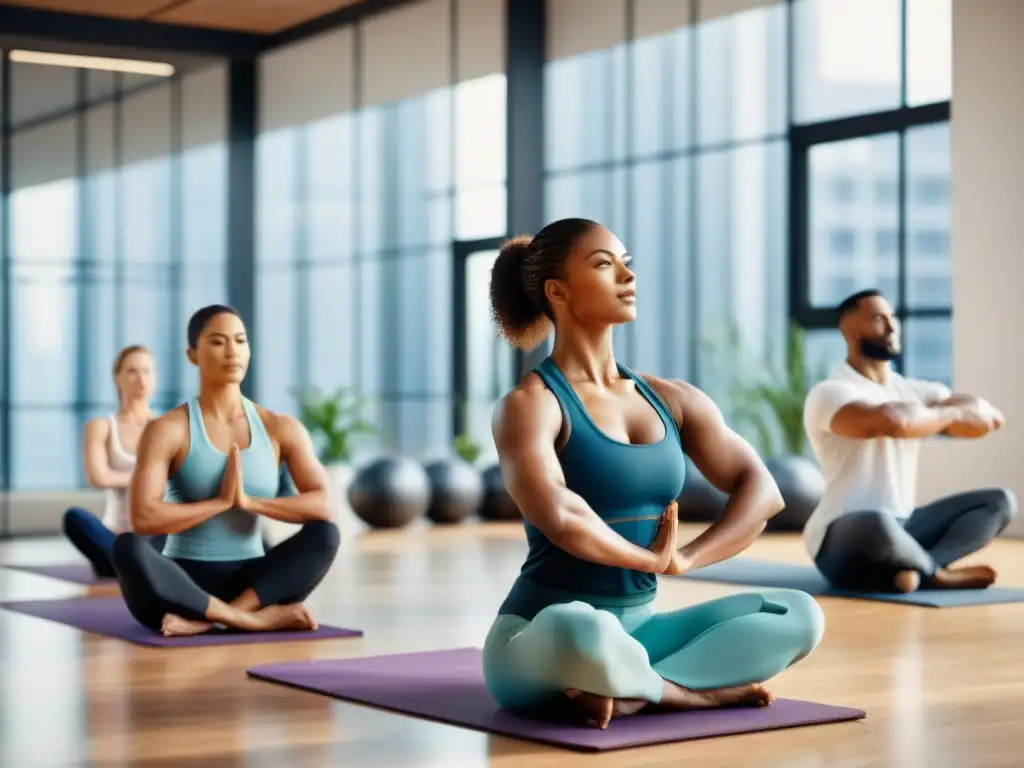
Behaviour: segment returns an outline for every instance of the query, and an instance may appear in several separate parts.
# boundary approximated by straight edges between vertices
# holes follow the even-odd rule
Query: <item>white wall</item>
[[[1010,487],[1024,504],[1024,297],[1024,94],[1019,77],[1024,68],[1024,50],[1019,41],[1024,28],[1024,3],[1020,0],[953,0],[953,98],[951,129],[952,195],[953,350],[955,390],[987,397],[1008,417],[1003,431],[979,442],[969,443],[947,440],[930,440],[923,458],[920,483],[921,501],[969,488],[996,485]],[[1013,534],[1024,538],[1024,514],[1010,527]]]

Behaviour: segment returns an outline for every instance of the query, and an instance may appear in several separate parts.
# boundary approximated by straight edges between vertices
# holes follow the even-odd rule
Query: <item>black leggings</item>
[[[229,604],[250,587],[258,596],[260,606],[302,602],[322,580],[332,564],[340,544],[340,536],[336,525],[325,520],[306,524],[294,535],[269,550],[262,557],[238,561],[201,561],[169,558],[159,553],[141,537],[128,533],[121,534],[114,540],[112,560],[126,604],[137,621],[148,628],[159,630],[165,615],[169,613],[193,620],[205,620],[211,595]]]
[[[987,489],[950,496],[919,508],[904,522],[890,515],[873,511],[856,512],[843,515],[830,524],[814,563],[833,586],[842,589],[887,592],[895,590],[895,576],[901,571],[917,571],[928,581],[938,570],[982,548],[1003,531],[1016,514],[1017,506],[1014,496],[1005,489]]]

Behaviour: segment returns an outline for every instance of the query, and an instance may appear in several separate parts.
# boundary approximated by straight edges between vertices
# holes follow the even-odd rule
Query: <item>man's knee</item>
[[[1011,490],[1004,488],[995,488],[986,491],[988,502],[999,522],[1000,530],[1004,529],[1016,516],[1018,509],[1018,503],[1015,495]]]

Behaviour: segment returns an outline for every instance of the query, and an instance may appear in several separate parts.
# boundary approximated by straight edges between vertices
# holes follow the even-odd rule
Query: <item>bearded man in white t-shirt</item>
[[[836,587],[849,590],[910,592],[922,588],[984,588],[995,582],[996,572],[987,566],[950,567],[954,562],[984,547],[1008,525],[1018,508],[1010,491],[1001,488],[981,489],[945,498],[915,509],[919,449],[922,440],[939,434],[959,438],[980,438],[1003,426],[1005,417],[983,398],[954,394],[942,383],[902,377],[890,365],[901,349],[899,323],[889,302],[876,290],[856,293],[841,304],[839,327],[848,345],[847,359],[831,376],[813,387],[804,405],[804,425],[825,479],[826,491],[804,529],[804,541],[819,570]]]

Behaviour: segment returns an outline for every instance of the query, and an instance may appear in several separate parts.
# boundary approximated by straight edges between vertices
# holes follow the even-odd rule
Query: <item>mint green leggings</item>
[[[484,644],[483,662],[486,684],[498,704],[507,709],[529,709],[549,705],[568,688],[615,698],[643,699],[656,703],[661,701],[665,679],[697,691],[765,681],[810,654],[820,641],[824,627],[823,613],[816,601],[807,594],[796,590],[768,590],[729,596],[667,613],[655,614],[650,604],[627,608],[596,608],[581,600],[550,605],[539,611],[532,621],[510,614],[498,615]]]

